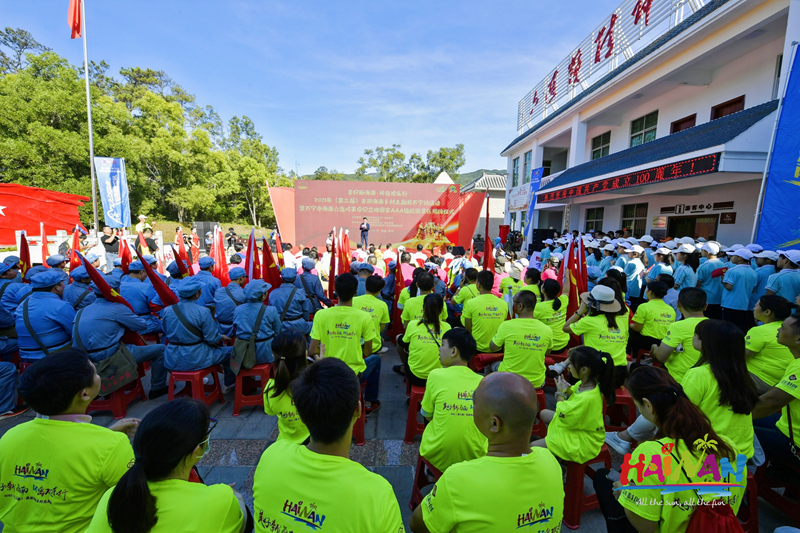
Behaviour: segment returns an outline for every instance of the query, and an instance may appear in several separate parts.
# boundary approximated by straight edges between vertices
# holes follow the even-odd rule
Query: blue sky
[[[326,2],[254,0],[137,1],[87,0],[87,16],[90,60],[106,60],[115,74],[122,67],[138,66],[162,70],[196,96],[199,104],[213,106],[226,122],[232,115],[249,115],[268,144],[278,147],[281,167],[307,174],[322,166],[352,173],[364,149],[398,143],[405,154],[464,143],[466,152],[465,172],[481,168],[507,168],[499,153],[515,136],[517,102],[616,7],[620,0],[516,1],[428,1]],[[35,38],[75,64],[83,62],[80,40],[70,41],[67,23],[68,0],[0,0],[0,25],[29,30]]]

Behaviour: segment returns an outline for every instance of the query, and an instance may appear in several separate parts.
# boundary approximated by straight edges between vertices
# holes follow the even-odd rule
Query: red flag
[[[47,243],[47,238],[45,232],[44,224],[40,221],[40,235],[41,239],[40,244],[41,251],[42,265],[46,268],[51,268],[46,262],[46,260],[49,255],[49,251]]]
[[[280,271],[276,263],[267,240],[264,238],[262,252],[263,257],[262,266],[262,279],[274,288],[280,287],[281,283]]]
[[[258,251],[256,247],[254,229],[255,228],[251,228],[251,233],[248,239],[244,268],[248,276],[248,281],[260,278],[260,272],[257,272],[256,266],[258,259]]]
[[[199,251],[200,237],[194,232],[191,237],[191,250],[192,262],[190,263],[187,259],[187,263],[191,264],[196,264],[199,260]]]
[[[187,265],[190,264],[185,244],[182,228],[178,228],[177,239],[178,250],[176,255],[176,259],[180,258],[181,260],[185,261]]]
[[[469,250],[468,258],[471,263],[473,259],[474,249],[474,239],[472,239],[471,242]]]
[[[164,261],[163,260],[161,251],[159,250],[156,255],[157,261],[157,267],[158,271],[160,274],[165,275]]]
[[[21,274],[24,279],[26,273],[32,266],[32,262],[31,262],[29,245],[25,231],[22,231],[20,237],[20,262]]]
[[[483,270],[487,270],[494,273],[494,258],[492,241],[489,236],[489,223],[490,219],[489,214],[489,202],[490,196],[487,188],[486,193],[486,215],[485,232]]]
[[[219,279],[223,287],[225,287],[230,284],[224,238],[221,228],[216,227],[213,240],[211,257],[216,261],[211,274],[218,279]]]
[[[120,303],[125,305],[133,311],[132,307],[116,290],[109,286],[105,279],[105,276],[100,273],[80,254],[81,259],[89,277],[95,284],[105,299],[111,302]]]
[[[138,246],[137,255],[150,255],[150,251],[145,239],[141,231],[138,234]]]
[[[77,227],[73,230],[72,238],[71,247],[69,259],[69,268],[70,272],[81,265],[81,261],[78,255],[80,251],[80,246],[79,231]]]
[[[345,230],[342,235],[340,228],[340,246],[341,270],[339,273],[343,273],[350,272],[351,256],[349,236],[349,232]]]
[[[258,247],[256,246],[254,240],[254,254],[253,259],[254,279],[263,279],[263,274],[259,252]],[[264,238],[262,237],[262,242],[266,242]]]
[[[579,271],[578,284],[579,293],[588,292],[588,273],[586,261],[585,247],[583,239],[581,235],[579,235],[579,239],[578,262]]]
[[[389,337],[394,342],[396,342],[396,336],[403,331],[402,321],[401,319],[402,309],[398,308],[397,305],[400,295],[405,288],[405,282],[403,276],[401,265],[399,259],[396,263],[395,274],[394,301],[395,304],[394,313],[391,324],[391,332],[389,333]]]
[[[131,249],[129,247],[127,240],[123,234],[120,238],[118,256],[121,260],[121,268],[125,274],[128,274],[128,268],[129,264],[133,261]]]
[[[333,299],[335,288],[335,283],[337,260],[336,239],[335,226],[331,234],[332,239],[331,246],[331,253],[328,278],[328,298]]]
[[[70,0],[68,15],[68,24],[71,30],[71,39],[80,38],[82,34],[81,0]]]
[[[188,261],[184,262],[184,260],[180,258],[179,253],[175,251],[174,245],[170,244],[173,248],[173,253],[176,257],[175,261],[178,269],[181,274],[182,274],[184,278],[192,275],[191,270],[187,268]]]
[[[282,269],[285,267],[282,244],[279,233],[276,231],[275,235],[276,249],[278,265],[279,268]]]
[[[141,261],[145,271],[155,291],[159,296],[165,308],[166,307],[178,303],[179,299],[175,294],[157,274],[153,270],[147,261]]]

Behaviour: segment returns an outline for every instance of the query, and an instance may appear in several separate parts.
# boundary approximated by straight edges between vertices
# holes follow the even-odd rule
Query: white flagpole
[[[98,232],[99,226],[97,198],[97,184],[95,172],[94,157],[92,115],[89,74],[88,69],[88,54],[86,28],[85,0],[80,0],[81,10],[81,32],[83,40],[85,84],[86,91],[89,138],[90,164],[90,172],[92,188],[93,214],[95,238]]]

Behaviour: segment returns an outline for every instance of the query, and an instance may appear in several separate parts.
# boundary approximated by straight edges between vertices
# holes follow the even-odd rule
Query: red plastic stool
[[[603,444],[597,457],[585,463],[578,463],[565,461],[567,472],[565,488],[565,499],[563,524],[571,529],[579,529],[581,516],[585,512],[598,508],[599,505],[596,494],[584,495],[584,475],[593,479],[595,472],[589,465],[604,461],[606,469],[612,469],[612,460],[607,445]]]
[[[741,505],[737,516],[745,533],[759,533],[758,506],[758,491],[756,481],[752,473],[748,471],[745,495],[747,499],[747,506]]]
[[[261,406],[263,409],[264,401],[263,394],[268,380],[272,374],[273,368],[273,363],[268,363],[254,366],[252,369],[241,369],[236,377],[234,404],[232,415],[239,416],[241,408],[245,406]],[[260,391],[257,383],[255,378],[260,378]],[[259,391],[254,394],[245,394],[254,392],[253,390]]]
[[[126,386],[113,392],[109,395],[103,396],[99,396],[93,400],[87,408],[87,412],[100,411],[111,411],[115,420],[123,419],[127,414],[127,406],[139,397],[143,401],[148,400],[141,381],[141,379],[146,374],[142,364],[138,364],[138,378]]]
[[[361,413],[354,426],[353,431],[353,435],[357,446],[361,446],[365,445],[365,434],[366,414],[366,410],[364,396],[364,391],[367,384],[363,383],[361,385],[360,399],[361,403]]]
[[[635,404],[628,390],[622,387],[616,389],[615,393],[616,397],[616,401],[614,405],[608,406],[609,424],[604,425],[607,432],[617,431],[621,431],[626,428],[620,425],[624,422],[628,428],[634,423],[637,417],[637,412]],[[622,409],[627,406],[627,415]]]
[[[787,486],[784,482],[768,477],[766,473],[767,464],[765,464],[757,468],[755,475],[755,479],[761,490],[759,496],[775,507],[794,521],[796,527],[800,527],[800,507],[794,500],[800,499],[800,488],[796,486]],[[800,469],[790,466],[784,467],[791,470],[800,478]],[[784,488],[785,490],[783,494],[779,494],[775,489]]]
[[[504,353],[479,353],[470,359],[469,366],[473,371],[481,373],[483,372],[484,368],[496,362],[503,361]]]
[[[225,403],[221,389],[218,374],[223,372],[221,365],[215,365],[202,370],[181,372],[179,371],[171,371],[168,388],[168,400],[172,401],[175,397],[174,388],[176,382],[186,382],[185,388],[181,391],[180,396],[189,395],[193,398],[203,401],[210,406],[216,399],[221,403]],[[203,385],[203,377],[210,375],[214,385]]]
[[[537,389],[536,391],[538,407],[537,416],[537,420],[532,429],[532,436],[536,436],[541,438],[545,438],[547,434],[547,426],[539,416],[542,410],[547,408],[546,397],[543,389]]]
[[[415,435],[422,435],[425,428],[424,423],[419,422],[417,414],[419,413],[421,403],[425,393],[425,387],[413,385],[412,384],[410,394],[407,421],[404,442],[407,444],[413,444]]]
[[[420,490],[431,484],[424,472],[426,466],[437,481],[441,477],[442,473],[437,469],[427,460],[419,454],[415,471],[412,489],[411,498],[409,504],[410,508],[413,512],[422,501],[423,497]]]

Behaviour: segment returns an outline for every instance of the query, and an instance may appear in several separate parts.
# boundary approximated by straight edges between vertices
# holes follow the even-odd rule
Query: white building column
[[[572,117],[570,148],[567,168],[572,168],[586,162],[587,124],[581,120],[579,112]]]
[[[783,94],[785,85],[787,81],[792,53],[792,42],[796,41],[800,42],[800,0],[791,0],[789,10],[783,53],[783,58],[780,76],[780,85],[778,95],[779,98]],[[800,44],[796,46],[800,47]]]

